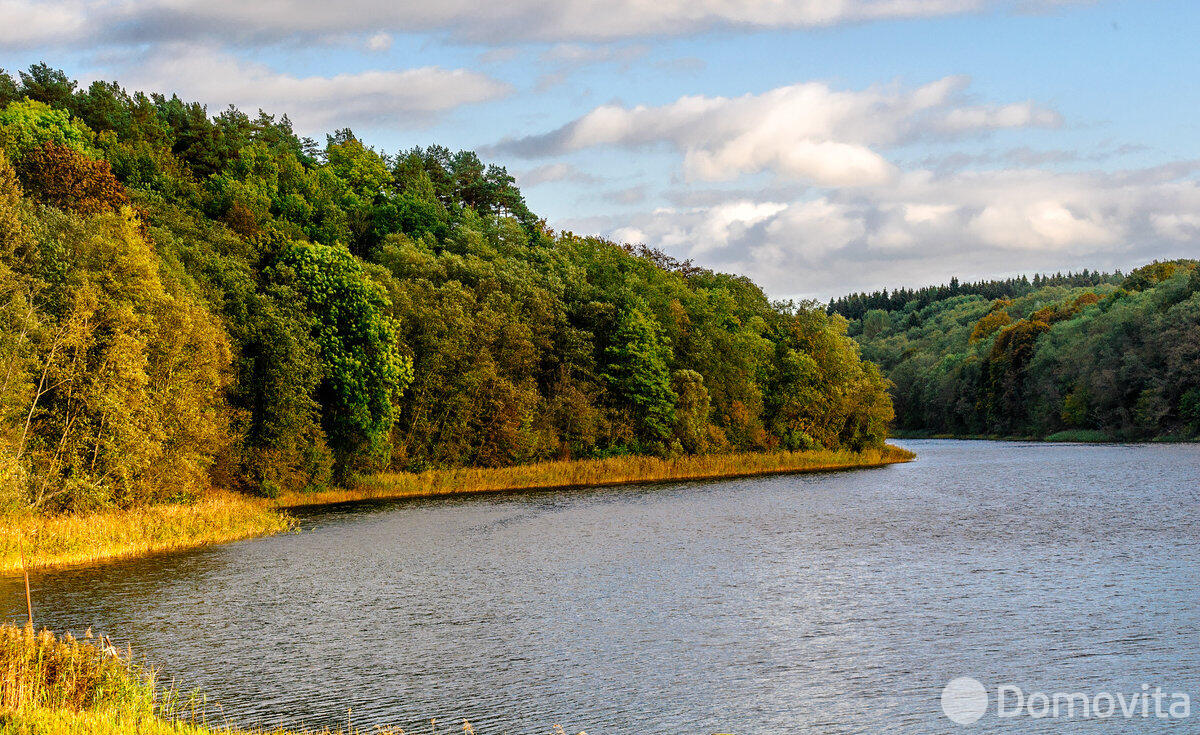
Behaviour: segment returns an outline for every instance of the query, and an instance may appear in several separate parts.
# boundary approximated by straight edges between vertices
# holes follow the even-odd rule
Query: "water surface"
[[[920,461],[874,470],[740,480],[347,505],[304,514],[299,533],[75,570],[39,573],[32,579],[38,624],[81,632],[89,626],[144,655],[185,688],[201,688],[213,702],[212,719],[243,725],[336,726],[400,725],[409,731],[436,716],[440,732],[459,732],[464,716],[482,733],[549,733],[554,723],[591,734],[712,733],[1142,732],[1168,729],[1157,721],[997,719],[992,711],[969,729],[952,724],[939,709],[940,690],[955,675],[1047,691],[1139,691],[1142,683],[1190,693],[1197,711],[1183,729],[1200,727],[1200,446],[1100,446],[905,440]],[[0,612],[14,622],[24,616],[23,592],[12,579],[0,581]]]

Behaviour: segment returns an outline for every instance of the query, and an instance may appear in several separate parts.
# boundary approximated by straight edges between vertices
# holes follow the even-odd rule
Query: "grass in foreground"
[[[412,473],[382,473],[360,479],[354,487],[310,493],[292,493],[280,497],[276,503],[281,507],[316,505],[367,499],[384,499],[493,492],[511,490],[575,488],[662,481],[712,479],[873,467],[910,461],[917,455],[909,451],[889,444],[881,448],[860,452],[838,451],[816,451],[695,455],[666,459],[650,456],[627,456],[593,460],[557,461],[497,468],[463,468]]]
[[[226,491],[207,494],[194,504],[167,504],[124,510],[107,510],[84,514],[45,515],[29,514],[0,517],[0,574],[21,571],[21,546],[30,567],[64,566],[223,542],[275,533],[290,528],[291,521],[266,502]]]
[[[176,690],[159,691],[152,671],[133,665],[131,651],[122,653],[106,643],[89,640],[78,640],[69,635],[58,637],[48,631],[34,632],[32,627],[19,628],[6,625],[0,626],[0,735],[406,735],[400,728],[344,729],[302,734],[279,729],[246,731],[208,725],[196,698],[181,698]],[[424,735],[428,733],[453,733],[459,726],[438,728],[434,719],[425,730],[409,731],[408,735]],[[460,730],[467,735],[476,735],[472,726],[464,720]],[[554,726],[554,735],[567,735],[561,726]]]
[[[664,459],[645,455],[592,460],[550,462],[501,468],[465,468],[412,473],[385,473],[361,479],[354,487],[310,493],[290,493],[271,502],[228,492],[212,492],[191,505],[170,504],[123,510],[108,510],[85,514],[0,516],[0,574],[20,573],[22,545],[29,568],[64,566],[187,548],[286,531],[293,524],[283,509],[367,499],[403,498],[530,489],[587,487],[661,481],[710,479],[872,467],[912,460],[915,454],[891,445],[864,452],[828,451],[717,454]]]

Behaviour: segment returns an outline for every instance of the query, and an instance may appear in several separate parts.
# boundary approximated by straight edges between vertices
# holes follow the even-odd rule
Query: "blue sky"
[[[776,297],[825,298],[848,291],[1064,269],[1133,267],[1153,259],[1200,254],[1199,50],[1200,4],[1182,1],[992,0],[657,0],[515,0],[494,6],[451,0],[432,6],[418,0],[321,2],[198,0],[0,0],[0,66],[14,71],[42,59],[82,79],[116,79],[132,89],[173,91],[218,110],[226,104],[289,114],[302,132],[316,136],[345,125],[386,153],[428,142],[479,150],[517,175],[531,207],[558,228],[645,242],[704,265],[751,276]]]

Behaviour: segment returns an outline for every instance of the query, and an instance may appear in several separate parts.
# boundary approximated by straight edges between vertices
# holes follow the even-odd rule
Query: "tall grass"
[[[491,492],[524,489],[550,489],[614,485],[660,481],[708,479],[874,467],[913,460],[915,454],[899,447],[886,446],[861,452],[840,451],[754,452],[683,456],[672,460],[649,456],[625,456],[594,460],[556,461],[497,468],[461,468],[412,473],[383,473],[358,479],[353,487],[310,493],[290,493],[276,500],[280,507],[315,505],[366,499],[398,498]]]
[[[83,563],[222,542],[273,533],[287,529],[291,521],[266,502],[227,492],[213,492],[193,504],[171,504],[99,511],[83,514],[44,515],[34,513],[0,516],[0,574],[18,572],[21,568],[21,545],[31,566],[58,566]]]
[[[345,729],[298,733],[281,729],[245,731],[207,724],[203,708],[196,705],[197,697],[182,698],[177,689],[158,690],[153,671],[133,664],[131,651],[121,652],[105,641],[79,640],[68,634],[59,637],[48,631],[0,625],[0,735],[219,735],[406,735],[400,728],[373,728],[362,731],[348,722]],[[437,727],[437,720],[430,720],[428,727],[409,731],[407,735],[462,732],[475,735],[475,729],[464,719],[460,727]],[[555,725],[553,735],[567,735],[561,726]]]
[[[106,644],[97,645],[90,640],[80,641],[68,634],[60,638],[48,631],[35,632],[32,626],[21,628],[0,625],[0,706],[6,710],[42,707],[79,711],[104,705],[118,707],[130,711],[152,713],[156,704],[153,674],[138,672],[125,655]]]
[[[366,499],[415,497],[525,489],[573,488],[660,481],[708,479],[870,467],[911,460],[915,454],[891,445],[862,452],[828,451],[711,454],[665,459],[648,456],[627,456],[593,460],[548,462],[499,468],[462,468],[413,473],[386,473],[359,479],[353,487],[310,493],[289,493],[271,502],[228,492],[211,492],[192,505],[173,504],[79,514],[43,515],[34,513],[0,516],[0,575],[21,572],[21,547],[31,567],[65,566],[198,546],[275,533],[288,529],[293,522],[281,509]]]

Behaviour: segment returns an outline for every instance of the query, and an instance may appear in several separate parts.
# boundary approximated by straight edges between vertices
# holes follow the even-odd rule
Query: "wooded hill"
[[[344,129],[320,143],[297,136],[287,118],[228,109],[213,117],[199,104],[97,81],[83,90],[61,72],[39,64],[15,76],[0,72],[0,468],[3,507],[80,508],[187,498],[211,482],[262,494],[323,487],[358,473],[463,465],[496,466],[550,458],[808,448],[853,449],[881,445],[893,413],[884,378],[845,334],[845,321],[814,304],[772,304],[750,280],[681,263],[647,249],[551,230],[531,212],[506,169],[436,145],[384,154]]]
[[[890,305],[886,294],[855,296],[833,302],[829,308],[848,313],[867,307],[851,324],[850,332],[862,345],[864,357],[878,363],[893,383],[897,428],[938,434],[1024,436],[1100,439],[1194,438],[1200,435],[1200,269],[1195,261],[1154,262],[1127,275],[1094,273],[945,286],[902,292],[896,308],[876,308],[874,304]]]

